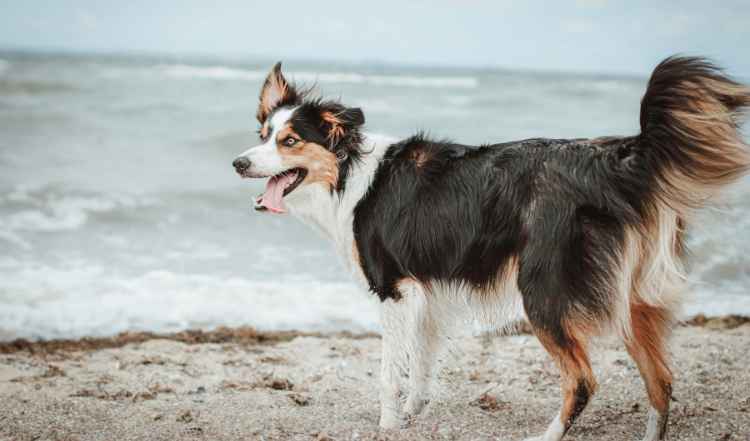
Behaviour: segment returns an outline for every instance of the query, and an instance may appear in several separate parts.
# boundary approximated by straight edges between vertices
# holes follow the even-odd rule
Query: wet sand
[[[0,343],[0,440],[139,440],[143,439],[272,440],[384,440],[520,440],[543,430],[559,404],[558,373],[538,342],[532,336],[463,337],[453,342],[444,356],[434,388],[433,398],[423,414],[407,429],[383,432],[378,430],[377,382],[381,340],[374,334],[261,333],[248,328],[171,334],[127,333],[111,338],[39,342],[17,341]],[[669,440],[750,440],[750,320],[743,317],[697,318],[676,330],[672,345],[676,378]],[[648,404],[636,369],[618,342],[609,339],[598,342],[591,355],[601,389],[568,436],[572,440],[640,440]]]

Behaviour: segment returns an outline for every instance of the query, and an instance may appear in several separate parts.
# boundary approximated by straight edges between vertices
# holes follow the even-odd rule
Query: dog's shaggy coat
[[[684,280],[685,233],[695,210],[710,202],[719,190],[741,177],[750,167],[750,154],[738,131],[738,113],[750,103],[750,91],[701,58],[672,57],[657,65],[642,101],[639,136],[586,139],[535,139],[478,146],[431,140],[421,134],[399,142],[362,134],[363,113],[335,102],[308,99],[285,80],[277,64],[262,89],[258,114],[262,144],[240,155],[234,165],[243,177],[272,177],[267,191],[256,203],[256,208],[279,212],[287,209],[329,236],[359,279],[381,300],[383,340],[381,383],[381,427],[390,428],[402,425],[405,415],[417,415],[424,404],[435,358],[442,336],[462,310],[475,318],[502,328],[525,318],[561,370],[563,406],[540,440],[560,440],[583,410],[597,387],[587,354],[591,337],[613,332],[620,336],[643,376],[651,406],[645,441],[665,439],[673,379],[665,349]],[[409,379],[406,402],[401,407],[401,360]]]

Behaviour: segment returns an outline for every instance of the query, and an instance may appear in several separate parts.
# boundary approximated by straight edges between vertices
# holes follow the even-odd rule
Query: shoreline
[[[166,340],[190,344],[206,344],[273,345],[290,341],[300,337],[350,339],[381,338],[377,332],[353,332],[347,331],[325,332],[313,332],[293,330],[273,331],[259,331],[252,327],[221,327],[211,330],[190,329],[171,333],[163,333],[144,331],[128,331],[107,337],[87,337],[67,339],[32,340],[21,338],[4,341],[0,340],[0,354],[10,354],[18,352],[27,352],[31,354],[40,354],[60,352],[92,351],[122,347],[126,345],[143,343],[153,340]],[[730,330],[750,323],[750,315],[740,315],[707,316],[699,314],[679,322],[677,327],[696,327],[717,330]],[[523,323],[518,326],[517,331],[506,335],[531,335],[531,329],[527,323]]]

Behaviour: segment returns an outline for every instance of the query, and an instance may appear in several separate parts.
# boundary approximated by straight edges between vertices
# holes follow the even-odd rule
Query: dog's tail
[[[660,63],[654,70],[641,104],[640,122],[641,128],[639,155],[649,172],[655,176],[658,183],[660,199],[680,213],[703,206],[717,191],[738,179],[750,169],[750,150],[742,139],[739,129],[739,118],[743,110],[750,105],[750,88],[729,79],[716,67],[705,59],[689,57],[670,57]]]

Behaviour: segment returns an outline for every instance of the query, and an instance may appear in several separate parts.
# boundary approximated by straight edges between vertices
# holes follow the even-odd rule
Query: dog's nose
[[[237,172],[238,173],[242,173],[249,169],[251,165],[251,161],[247,158],[243,156],[244,157],[238,157],[238,158],[234,160],[232,164]]]

